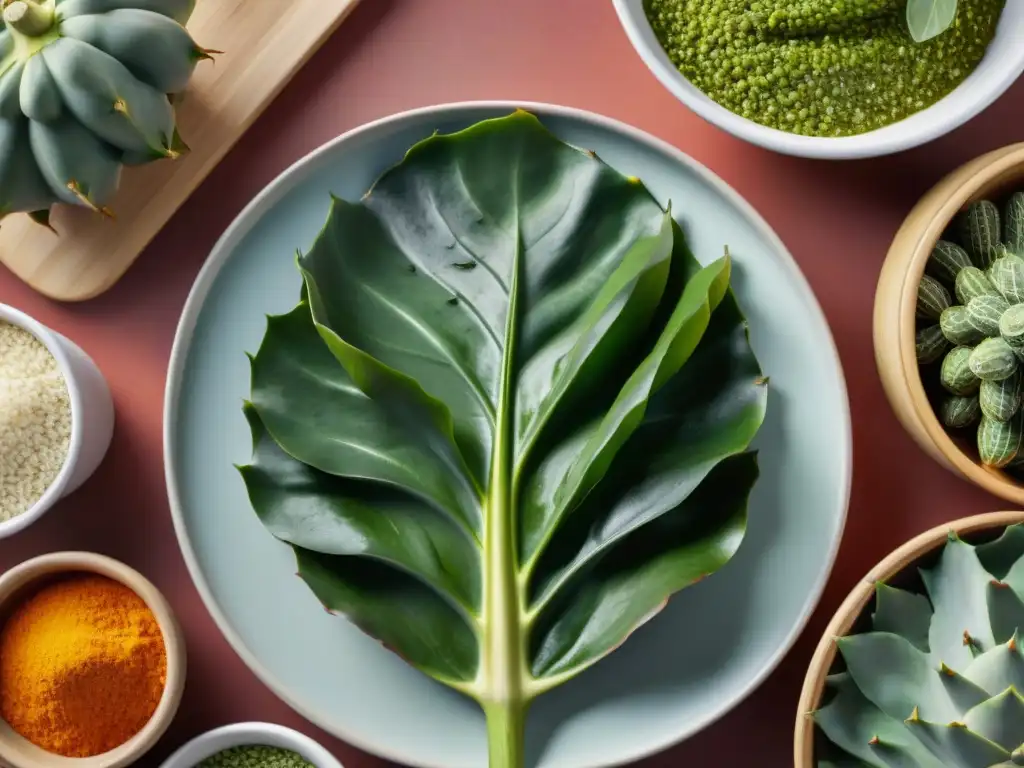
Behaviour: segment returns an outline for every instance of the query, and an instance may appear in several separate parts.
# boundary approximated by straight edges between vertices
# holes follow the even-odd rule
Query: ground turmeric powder
[[[30,596],[13,611],[0,633],[0,714],[15,731],[44,750],[68,757],[88,757],[112,750],[132,737],[148,722],[160,701],[166,682],[166,651],[160,628],[151,610],[134,591],[114,580],[95,574],[75,573],[50,583]]]

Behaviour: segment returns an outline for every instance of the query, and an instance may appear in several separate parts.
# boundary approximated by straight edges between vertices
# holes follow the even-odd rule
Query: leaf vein
[[[427,196],[436,214],[457,244],[494,278],[495,282],[499,285],[506,297],[509,295],[509,287],[495,268],[458,235],[438,204],[432,192],[428,191]],[[496,342],[500,344],[495,334],[492,332]]]
[[[409,312],[372,286],[367,284],[362,284],[363,289],[371,296],[411,325],[441,353],[463,377],[480,402],[492,425],[495,417],[494,408],[488,396],[478,379],[469,372],[457,359],[447,343],[431,328],[414,315]]]

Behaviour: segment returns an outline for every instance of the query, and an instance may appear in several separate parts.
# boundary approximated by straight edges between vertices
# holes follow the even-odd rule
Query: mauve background
[[[872,307],[877,274],[893,234],[916,200],[946,173],[978,154],[1024,138],[1024,81],[970,125],[926,147],[889,158],[841,164],[787,158],[741,143],[697,118],[662,88],[631,49],[608,0],[364,0],[156,239],[122,281],[102,297],[76,306],[44,300],[0,267],[0,302],[16,306],[78,342],[105,370],[116,401],[118,425],[110,453],[93,480],[28,531],[0,543],[0,568],[54,549],[89,549],[115,556],[142,570],[168,595],[186,630],[190,657],[187,690],[179,716],[162,742],[140,765],[155,765],[184,741],[203,730],[228,722],[257,719],[286,723],[320,739],[350,768],[378,768],[389,765],[328,737],[288,709],[248,671],[215,628],[188,577],[171,527],[162,468],[161,419],[165,373],[177,319],[193,279],[218,236],[256,193],[295,160],[348,128],[398,111],[448,101],[501,98],[553,102],[588,109],[631,123],[676,145],[718,173],[757,208],[786,243],[810,281],[832,325],[848,380],[854,417],[855,473],[848,525],[837,564],[821,604],[799,642],[772,677],[745,702],[713,726],[670,751],[637,764],[646,768],[688,765],[718,768],[756,763],[763,768],[792,766],[792,725],[804,669],[827,620],[856,580],[891,549],[925,528],[956,518],[1008,506],[943,470],[921,452],[894,419],[876,376],[871,337]]]

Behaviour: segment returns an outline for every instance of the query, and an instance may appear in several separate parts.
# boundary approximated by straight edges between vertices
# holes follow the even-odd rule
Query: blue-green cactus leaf
[[[905,720],[916,708],[922,718],[937,722],[948,722],[956,719],[959,713],[946,691],[937,669],[930,664],[928,656],[903,637],[890,633],[875,632],[839,638],[835,641],[851,676],[864,696],[890,717]]]
[[[1002,535],[996,540],[976,547],[976,552],[980,561],[985,569],[996,579],[1005,580],[1008,573],[1015,563],[1024,557],[1024,524],[1019,523],[1007,527]]]
[[[965,712],[986,700],[989,696],[988,692],[962,675],[943,664],[940,668],[939,678],[949,697],[958,712]]]
[[[1024,557],[1015,563],[1007,572],[1002,580],[1011,586],[1018,596],[1024,598]]]
[[[819,754],[819,767],[827,761],[893,768],[919,768],[920,757],[895,736],[887,720],[902,719],[907,734],[942,768],[1022,768],[1024,761],[1024,655],[1019,645],[1024,627],[1024,523],[1007,527],[998,539],[974,548],[951,532],[934,568],[920,571],[929,598],[878,584],[871,631],[835,641],[848,670],[828,679],[829,688],[837,693],[813,717],[826,738]],[[864,745],[865,730],[874,731]]]
[[[43,49],[41,55],[52,73],[68,110],[100,138],[118,149],[140,152],[149,150],[166,152],[170,145],[175,123],[174,112],[165,94],[137,80],[127,68],[116,59],[89,45],[73,38],[62,38]]]
[[[990,580],[986,588],[988,597],[988,607],[994,638],[997,643],[1005,643],[1016,633],[1024,630],[1024,603],[1013,588],[1007,583],[994,580]]]
[[[121,9],[131,8],[144,10],[163,15],[174,20],[183,25],[187,23],[195,7],[196,0],[57,0],[57,13],[61,20],[83,15],[106,14]]]
[[[976,658],[963,672],[964,677],[983,688],[992,696],[1002,692],[1010,685],[1019,690],[1024,690],[1024,658],[1021,654],[1016,633],[1009,642],[997,645]]]
[[[53,124],[30,121],[29,130],[30,142],[41,172],[57,198],[64,202],[101,209],[117,189],[122,168],[108,146],[73,118],[66,115]]]
[[[63,34],[89,44],[120,61],[135,77],[162,93],[177,93],[184,90],[191,77],[196,64],[205,54],[198,48],[185,28],[170,18],[154,12],[132,8],[124,8],[101,14],[75,17],[65,20],[60,27]]]
[[[933,762],[924,763],[914,757],[902,747],[891,744],[880,739],[871,743],[869,747],[872,754],[878,763],[886,768],[932,768],[932,766],[946,768],[942,762],[936,758],[931,758]],[[914,737],[908,731],[908,737],[922,749],[925,753],[931,757],[926,748]]]
[[[934,754],[940,757],[945,768],[989,768],[1010,758],[1010,752],[968,729],[963,723],[936,724],[919,718],[910,718],[907,722],[908,729]]]
[[[20,107],[22,113],[31,120],[39,122],[51,122],[59,118],[63,110],[62,96],[55,80],[43,57],[35,55],[26,62],[21,78],[19,93]]]
[[[964,717],[964,722],[970,730],[1007,749],[1011,749],[1024,743],[1024,700],[1014,688],[1010,687],[1003,692],[987,700],[968,711]]]
[[[197,64],[219,52],[198,46],[185,26],[194,9],[196,0],[34,0],[28,4],[29,15],[20,21],[12,17],[12,27],[0,20],[0,122],[13,122],[0,138],[0,149],[8,155],[23,153],[27,157],[11,157],[0,169],[0,218],[19,212],[50,228],[51,207],[58,202],[84,206],[106,215],[114,215],[106,205],[118,188],[122,166],[144,164],[163,159],[175,159],[189,151],[175,128],[175,107]],[[18,182],[20,172],[38,167],[31,180]],[[15,133],[20,147],[13,150],[7,147]],[[47,193],[39,196],[39,176]]]
[[[0,120],[0,214],[27,209],[47,209],[56,197],[43,177],[33,156],[29,142],[29,126],[27,118],[21,117],[14,119]]]
[[[932,609],[927,597],[892,587],[878,581],[876,585],[876,609],[872,616],[873,627],[875,631],[895,633],[904,637],[923,652],[929,653],[929,627],[932,615]]]
[[[863,695],[849,675],[843,674],[830,678],[828,686],[836,692],[829,703],[812,714],[813,719],[832,743],[869,765],[881,768],[943,768],[942,762],[931,755],[913,736],[902,722],[883,713]]]
[[[7,119],[23,116],[20,103],[20,92],[22,75],[24,70],[25,62],[14,62],[0,77],[0,118]]]
[[[972,659],[970,651],[963,641],[965,631],[984,652],[995,644],[988,616],[986,586],[991,577],[982,566],[974,548],[951,533],[937,565],[931,570],[921,570],[921,575],[934,610],[928,636],[933,664],[945,663],[958,671],[964,669]],[[934,719],[923,715],[927,719]]]

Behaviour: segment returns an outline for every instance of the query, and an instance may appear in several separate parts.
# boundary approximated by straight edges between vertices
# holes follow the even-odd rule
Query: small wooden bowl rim
[[[825,686],[825,682],[836,656],[835,638],[846,636],[874,595],[875,585],[878,581],[888,581],[941,546],[952,529],[964,537],[987,529],[1002,528],[1024,521],[1024,511],[999,511],[969,517],[940,525],[915,537],[892,552],[859,581],[833,616],[814,652],[803,685],[797,710],[794,740],[795,768],[814,768],[814,741],[815,725],[810,715],[818,706]]]
[[[919,232],[900,291],[898,337],[900,341],[899,355],[903,384],[907,388],[917,420],[937,449],[956,469],[971,481],[992,493],[1017,504],[1024,504],[1024,485],[1017,484],[997,470],[986,467],[959,447],[940,422],[926,394],[916,359],[916,308],[918,287],[932,250],[952,220],[963,207],[978,198],[982,189],[999,182],[1005,177],[1024,167],[1024,143],[1002,148],[983,155],[964,165],[934,187],[908,217],[908,221],[919,218],[926,222],[917,228]],[[894,242],[893,249],[902,248],[902,243]],[[887,258],[894,258],[892,249]]]
[[[153,747],[169,726],[177,711],[183,694],[187,663],[184,637],[179,624],[167,600],[149,580],[125,564],[103,555],[87,552],[60,552],[43,555],[21,563],[0,576],[0,607],[31,583],[39,579],[62,573],[85,572],[97,573],[122,583],[141,597],[153,613],[162,632],[167,655],[167,679],[161,699],[149,722],[131,739],[111,751],[88,758],[70,758],[50,753],[32,744],[18,734],[0,718],[0,762],[12,768],[121,768],[132,764]]]

